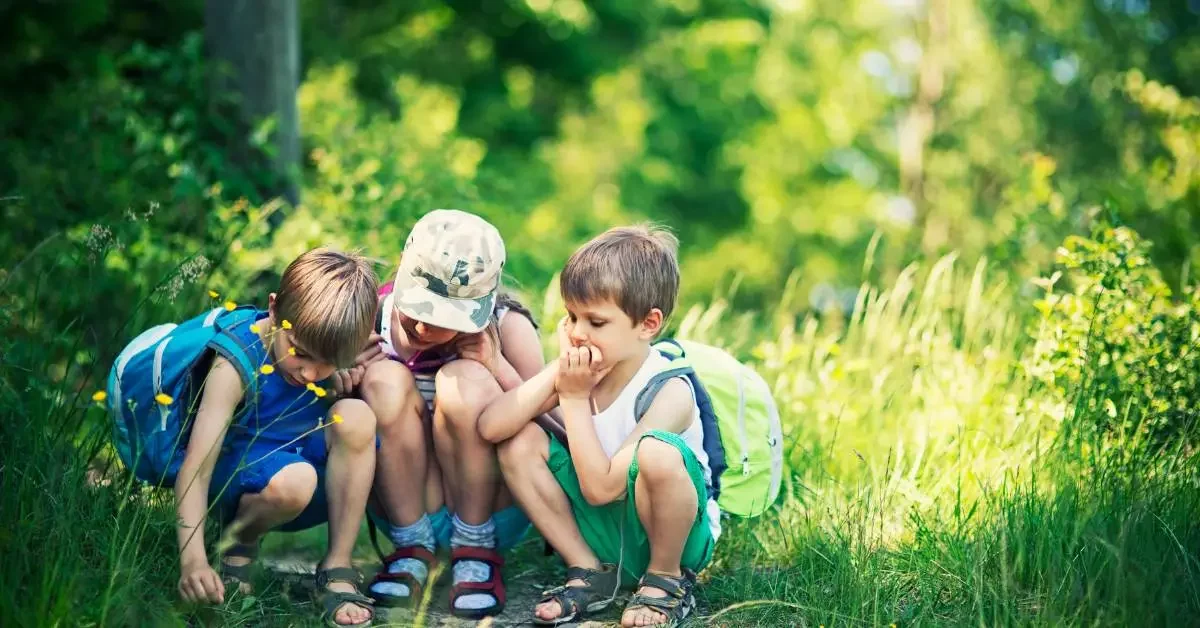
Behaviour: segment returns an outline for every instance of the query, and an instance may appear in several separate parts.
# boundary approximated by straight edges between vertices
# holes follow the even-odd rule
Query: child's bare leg
[[[682,576],[681,557],[699,508],[698,499],[681,454],[675,447],[654,438],[646,438],[640,442],[637,454],[638,472],[634,484],[635,502],[639,518],[647,533],[650,545],[650,560],[646,571],[674,577]],[[666,615],[648,608],[639,608],[626,612],[622,619],[622,626],[649,626],[666,622]],[[666,591],[649,586],[640,588],[640,593],[649,597],[665,597]]]
[[[411,525],[425,513],[425,501],[414,497],[424,493],[429,464],[429,440],[422,417],[424,402],[416,386],[412,373],[403,365],[389,359],[371,364],[364,376],[361,389],[363,398],[375,414],[380,444],[378,448],[374,492],[389,522],[397,526]]]
[[[559,553],[567,565],[595,569],[601,568],[599,560],[581,535],[566,494],[555,479],[549,468],[549,436],[538,426],[530,423],[514,437],[499,445],[499,459],[504,478],[513,496],[542,535]],[[548,620],[560,617],[564,611],[557,602],[552,601],[537,606],[534,611],[537,617]],[[574,580],[567,582],[568,586],[584,586],[585,582]]]
[[[326,436],[329,454],[326,469],[326,490],[329,509],[329,549],[320,567],[351,567],[351,553],[358,533],[375,472],[375,453],[376,419],[368,405],[359,399],[344,399],[336,403],[331,410]],[[337,612],[334,618],[335,622],[345,624],[358,623],[370,618],[372,614],[370,610],[354,603],[345,603]],[[330,591],[354,592],[354,586],[341,581],[328,584]],[[341,418],[340,422],[334,420],[335,415]]]
[[[453,506],[451,548],[471,547],[494,550],[496,544],[495,525],[492,516],[500,476],[494,445],[481,437],[478,432],[478,420],[488,403],[503,393],[493,375],[480,363],[470,360],[460,359],[443,366],[437,374],[434,425],[435,442],[439,466],[446,481],[448,500]],[[496,575],[489,564],[478,560],[455,559],[453,578],[455,584],[493,581]],[[499,601],[489,590],[481,590],[477,593],[458,593],[452,596],[453,608],[465,611],[486,611],[496,607]]]
[[[317,487],[318,479],[316,471],[309,463],[297,462],[283,467],[270,480],[266,487],[259,493],[247,493],[240,497],[235,518],[230,527],[237,543],[254,546],[266,532],[295,518],[304,510],[311,500]],[[248,565],[252,559],[244,556],[227,556],[222,558],[223,562],[234,567]],[[250,584],[243,582],[238,587],[244,593],[250,593]]]
[[[456,360],[441,368],[436,379],[437,399],[434,421],[435,440],[441,470],[452,495],[455,513],[465,522],[472,525],[484,524],[491,516],[500,478],[494,445],[483,439],[477,431],[478,419],[488,404],[503,393],[493,375],[481,364],[472,360]]]
[[[260,493],[248,493],[241,496],[235,518],[231,527],[234,531],[234,537],[239,543],[254,544],[268,531],[293,519],[301,513],[312,499],[318,483],[317,471],[308,463],[298,462],[284,467],[272,477],[266,487]]]

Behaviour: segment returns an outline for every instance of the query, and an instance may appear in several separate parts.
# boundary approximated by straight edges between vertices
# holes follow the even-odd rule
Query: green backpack
[[[671,360],[640,392],[635,403],[635,415],[640,421],[657,394],[668,381],[677,377],[685,377],[691,382],[699,408],[703,432],[703,445],[708,457],[713,480],[712,493],[722,511],[745,517],[757,516],[774,504],[779,495],[784,468],[781,423],[777,407],[768,385],[758,373],[721,349],[695,342],[664,339],[654,343],[653,348]]]

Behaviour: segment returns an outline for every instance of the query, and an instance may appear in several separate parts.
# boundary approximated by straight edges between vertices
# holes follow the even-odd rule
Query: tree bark
[[[234,122],[229,149],[230,158],[254,179],[254,185],[264,200],[281,196],[293,206],[299,203],[298,175],[300,162],[299,122],[296,101],[299,79],[299,28],[297,0],[205,0],[205,41],[210,64],[210,101],[216,113]],[[253,130],[268,118],[274,122],[267,146],[261,149],[253,145]],[[259,180],[256,175],[264,171],[271,173],[267,181]],[[283,219],[280,211],[271,215]]]
[[[938,232],[941,225],[929,225],[930,209],[925,186],[925,172],[926,152],[934,131],[936,107],[943,95],[945,87],[945,67],[946,43],[950,18],[948,0],[930,0],[928,4],[922,55],[918,71],[916,96],[899,128],[900,146],[900,190],[913,204],[916,210],[915,231],[922,240],[922,249],[928,252],[943,243],[944,236]]]

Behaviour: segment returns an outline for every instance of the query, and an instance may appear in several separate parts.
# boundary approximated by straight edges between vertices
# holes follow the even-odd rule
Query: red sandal
[[[376,605],[384,607],[406,607],[420,602],[427,584],[419,580],[412,574],[407,572],[392,573],[388,572],[388,566],[397,560],[406,559],[415,559],[425,564],[427,571],[426,581],[432,577],[434,568],[437,562],[434,554],[421,546],[400,547],[391,554],[383,558],[383,568],[375,577],[368,588],[369,593],[376,601]],[[374,585],[379,583],[393,583],[406,585],[409,589],[409,596],[396,596],[379,593],[373,589]]]
[[[477,547],[458,547],[451,551],[451,568],[460,561],[473,560],[488,564],[490,568],[490,578],[483,582],[464,582],[453,584],[449,598],[451,613],[457,617],[477,620],[485,617],[501,614],[506,603],[506,594],[501,571],[505,560],[494,550]],[[489,594],[497,601],[495,605],[479,609],[459,609],[454,604],[460,597],[471,594]]]

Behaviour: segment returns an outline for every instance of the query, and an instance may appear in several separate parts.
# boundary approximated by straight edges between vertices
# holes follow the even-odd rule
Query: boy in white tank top
[[[568,314],[559,325],[560,357],[537,375],[493,401],[478,421],[481,436],[500,445],[499,458],[506,481],[519,505],[568,565],[567,583],[549,591],[533,611],[532,623],[549,625],[578,620],[611,604],[621,583],[638,585],[621,619],[622,626],[660,625],[681,620],[693,609],[695,573],[708,564],[720,532],[719,511],[710,496],[710,470],[703,446],[699,413],[690,385],[682,378],[667,382],[640,422],[634,415],[634,399],[665,359],[650,347],[674,307],[679,284],[675,237],[658,228],[630,227],[611,229],[573,253],[561,274],[561,290]],[[564,422],[569,448],[530,420],[556,407]]]

